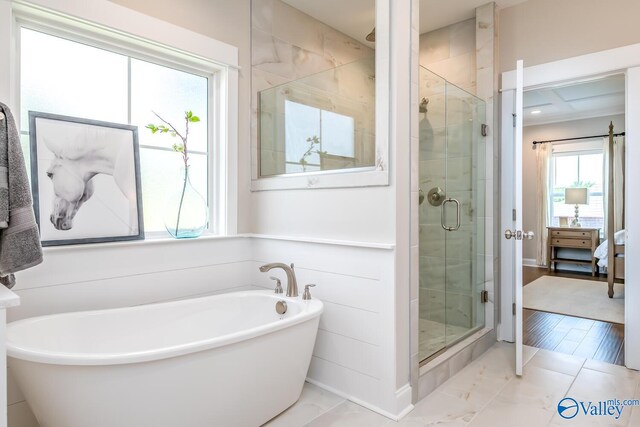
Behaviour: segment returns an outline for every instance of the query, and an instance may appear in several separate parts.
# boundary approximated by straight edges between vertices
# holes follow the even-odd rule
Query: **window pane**
[[[286,162],[299,163],[305,154],[311,147],[311,142],[306,140],[315,137],[320,138],[320,109],[287,100],[285,102],[285,142]],[[320,158],[316,151],[321,147],[314,147],[311,153],[305,157],[306,162],[311,165],[320,165]],[[286,170],[290,170],[289,165]]]
[[[602,153],[593,153],[591,154],[579,154],[566,156],[554,156],[555,169],[553,172],[555,180],[553,193],[551,197],[553,202],[552,207],[553,216],[551,221],[553,226],[558,226],[561,218],[567,218],[570,224],[575,215],[575,205],[565,204],[564,189],[574,187],[589,187],[589,194],[588,205],[579,205],[579,217],[581,225],[585,227],[601,228],[604,226],[603,193],[603,157]]]
[[[139,60],[104,50],[23,28],[21,32],[21,126],[23,131],[21,142],[28,169],[30,160],[27,111],[33,110],[119,123],[130,123],[139,127],[140,156],[145,228],[148,232],[165,231],[163,213],[168,195],[180,188],[182,164],[181,155],[172,151],[143,148],[146,145],[170,148],[178,140],[168,135],[153,135],[144,127],[150,123],[160,124],[151,111],[156,111],[181,131],[185,130],[184,112],[189,109],[201,118],[200,122],[190,124],[189,138],[191,183],[204,198],[208,197],[208,159],[206,154],[194,154],[193,150],[206,153],[208,146],[208,78]]]
[[[555,189],[562,189],[570,187],[578,180],[578,156],[557,156],[555,159]]]
[[[20,135],[21,147],[25,161],[25,165],[29,182],[31,185],[31,160],[30,143],[30,139],[29,135],[24,135]]]
[[[147,149],[141,148],[141,170],[145,232],[151,232],[166,231],[163,219],[163,214],[168,199],[175,191],[179,191],[182,180],[182,162],[181,155],[175,152],[153,149]],[[190,154],[190,179],[194,188],[207,200],[207,155]]]
[[[21,129],[28,132],[28,111],[32,110],[119,123],[127,123],[127,58],[121,55],[31,30],[21,28]]]
[[[322,111],[322,150],[329,154],[353,158],[355,154],[354,140],[355,122],[353,118],[348,116],[343,115],[327,111]]]
[[[588,188],[590,192],[602,192],[603,188],[602,184],[603,178],[603,156],[600,152],[600,154],[579,155],[580,169],[580,175],[579,180],[581,184]]]
[[[157,134],[153,135],[144,127],[150,123],[161,124],[160,120],[153,114],[154,111],[177,128],[179,132],[183,132],[185,128],[184,113],[189,110],[200,118],[200,122],[190,124],[189,135],[189,149],[198,151],[207,152],[207,125],[208,79],[203,77],[132,58],[131,63],[131,109],[132,124],[139,126],[140,144],[164,147],[169,148],[177,141],[168,134],[161,135]]]

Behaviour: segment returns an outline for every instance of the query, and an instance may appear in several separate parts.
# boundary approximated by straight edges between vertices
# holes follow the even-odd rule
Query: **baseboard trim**
[[[523,258],[523,266],[533,267],[542,268],[547,268],[546,266],[538,265],[536,259],[528,258]]]
[[[346,393],[325,384],[319,381],[307,377],[306,381],[317,386],[355,403],[394,421],[398,421],[407,414],[414,408],[414,405],[410,403],[412,392],[411,386],[408,383],[396,392],[396,397],[398,403],[405,402],[409,402],[398,414],[394,414]]]

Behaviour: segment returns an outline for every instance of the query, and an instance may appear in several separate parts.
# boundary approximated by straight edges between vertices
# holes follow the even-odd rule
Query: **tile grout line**
[[[310,420],[303,425],[307,426],[317,419],[327,414],[335,409],[339,406],[349,401],[348,399],[342,398],[343,400],[337,403],[325,411],[317,415]]]
[[[498,391],[494,397],[488,402],[472,417],[470,421],[465,424],[465,426],[469,426],[478,416],[481,413],[492,403],[495,401],[495,400],[505,388],[509,385],[511,381],[517,378],[517,375],[515,375],[507,381]],[[533,358],[533,355],[524,365],[528,364]],[[535,357],[535,353],[541,349],[537,349],[537,350],[534,354]]]
[[[475,418],[491,404],[500,393],[516,376],[514,374],[514,377],[510,378],[498,391],[497,393],[491,400],[481,407],[471,419],[471,420],[465,423],[465,427],[472,423]],[[457,375],[464,371],[468,367],[482,357],[485,356],[490,349],[488,349],[482,356],[475,360],[453,376],[448,378],[445,382],[437,387],[433,392],[439,392],[447,396],[454,397],[460,397],[449,393],[443,390],[438,390],[438,389]],[[424,397],[427,398],[428,396]]]
[[[578,376],[582,371],[586,362],[588,359],[584,358],[586,359],[583,361],[579,370],[573,378],[572,382],[571,383],[564,394],[563,395],[561,400],[565,398],[566,397],[573,386]],[[547,424],[547,426],[551,426],[551,424],[553,421],[554,416],[552,416],[550,420]]]
[[[481,408],[471,419],[468,423],[465,424],[465,426],[469,426],[487,407],[494,402],[494,401],[499,395],[502,390],[507,387],[507,386],[512,380],[516,378],[515,374],[514,377],[510,378],[498,391],[495,396],[484,405]]]

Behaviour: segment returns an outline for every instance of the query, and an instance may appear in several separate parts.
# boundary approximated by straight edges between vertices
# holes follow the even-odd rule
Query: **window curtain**
[[[624,175],[625,141],[625,137],[614,137],[613,161],[614,167],[613,175],[614,179],[614,229],[617,231],[624,229]],[[604,231],[604,239],[608,238],[607,234],[609,210],[607,205],[609,188],[609,137],[603,139],[603,169],[604,173],[603,180]]]
[[[536,155],[537,187],[536,195],[538,208],[536,226],[536,233],[538,237],[538,242],[536,256],[536,261],[538,265],[544,266],[548,264],[547,255],[547,228],[550,223],[550,190],[549,186],[550,178],[550,162],[552,150],[551,144],[538,144],[536,147]]]

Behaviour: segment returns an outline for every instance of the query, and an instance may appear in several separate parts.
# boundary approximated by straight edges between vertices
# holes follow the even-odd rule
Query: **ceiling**
[[[533,90],[525,92],[523,100],[525,126],[535,125],[572,120],[591,118],[624,113],[625,99],[625,78],[623,74],[619,74],[598,79]],[[531,113],[537,111],[540,113]]]
[[[371,43],[365,41],[365,37],[373,28],[375,20],[375,0],[283,0],[283,1],[334,28],[364,43],[371,45]],[[486,4],[489,0],[420,0],[420,34],[450,25],[474,17],[476,7]],[[526,1],[524,0],[497,0],[496,3],[499,8],[505,8]]]

